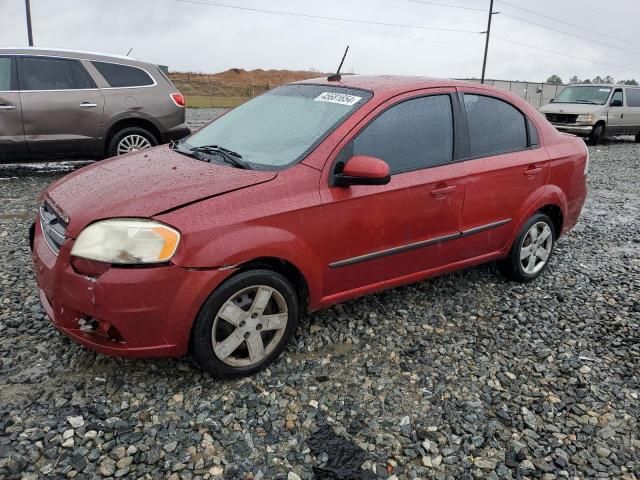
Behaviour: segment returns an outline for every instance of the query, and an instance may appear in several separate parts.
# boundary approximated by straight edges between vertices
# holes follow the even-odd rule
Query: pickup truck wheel
[[[591,133],[588,138],[588,143],[593,146],[598,145],[604,136],[605,130],[605,128],[603,124],[597,124],[593,129]]]
[[[554,224],[546,214],[536,213],[526,223],[521,230],[513,245],[507,258],[498,263],[499,270],[509,279],[522,283],[530,282],[539,276],[547,266],[555,245],[556,234]]]
[[[636,134],[635,138],[635,142],[640,143],[640,133]]]
[[[199,365],[213,376],[219,378],[231,378],[249,375],[264,368],[280,355],[295,332],[299,315],[298,298],[292,285],[285,277],[273,271],[260,269],[242,272],[230,278],[209,297],[200,311],[193,328],[191,341],[192,351]]]
[[[140,127],[128,127],[116,132],[109,143],[108,149],[107,153],[109,157],[122,155],[136,151],[150,148],[154,146],[158,145],[158,141],[153,134],[144,128]]]

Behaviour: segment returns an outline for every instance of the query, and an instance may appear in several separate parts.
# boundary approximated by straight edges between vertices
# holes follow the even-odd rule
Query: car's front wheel
[[[159,144],[154,135],[146,129],[141,127],[127,127],[117,132],[110,140],[107,153],[109,157],[122,155],[136,151],[150,148]]]
[[[588,137],[588,143],[593,146],[597,145],[601,142],[604,137],[605,131],[605,127],[601,122],[594,127],[592,131]]]
[[[636,143],[640,143],[640,133],[637,133],[635,137],[635,141]]]
[[[298,321],[298,298],[292,285],[285,277],[273,271],[260,269],[242,272],[230,278],[208,298],[197,317],[192,333],[192,349],[196,359],[202,368],[214,376],[220,378],[230,378],[252,374],[268,365],[280,355],[293,335]]]
[[[554,249],[556,234],[554,224],[546,214],[536,213],[525,224],[513,245],[507,258],[498,263],[501,272],[510,279],[523,283],[530,282],[539,276],[547,266]]]

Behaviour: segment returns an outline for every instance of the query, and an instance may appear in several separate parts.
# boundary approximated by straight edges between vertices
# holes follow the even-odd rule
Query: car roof
[[[342,75],[340,81],[329,81],[327,77],[323,77],[295,82],[297,84],[313,84],[362,89],[370,91],[374,93],[395,93],[426,88],[466,86],[481,86],[476,83],[447,79],[441,79],[422,76],[378,75]]]
[[[63,57],[78,59],[112,61],[116,63],[121,63],[134,65],[138,64],[149,64],[146,62],[140,61],[130,57],[122,55],[89,51],[53,48],[19,47],[0,47],[0,54],[9,55],[41,55]]]
[[[640,86],[635,85],[617,84],[574,84],[572,85],[567,85],[567,87],[592,87],[613,88],[640,88]]]

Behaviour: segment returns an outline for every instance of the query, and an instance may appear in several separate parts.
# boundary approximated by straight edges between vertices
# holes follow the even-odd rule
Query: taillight
[[[173,101],[177,106],[181,107],[185,107],[185,99],[182,93],[178,92],[170,94],[170,96]]]

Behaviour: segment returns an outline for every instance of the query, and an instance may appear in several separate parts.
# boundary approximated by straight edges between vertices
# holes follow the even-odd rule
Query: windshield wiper
[[[190,152],[195,152],[220,156],[225,162],[242,169],[251,169],[250,165],[245,161],[242,160],[242,156],[238,153],[220,146],[218,145],[205,145],[201,146],[190,148]]]
[[[580,100],[575,100],[571,103],[588,104],[594,104],[596,105],[600,103],[592,100],[588,100],[578,99]]]

